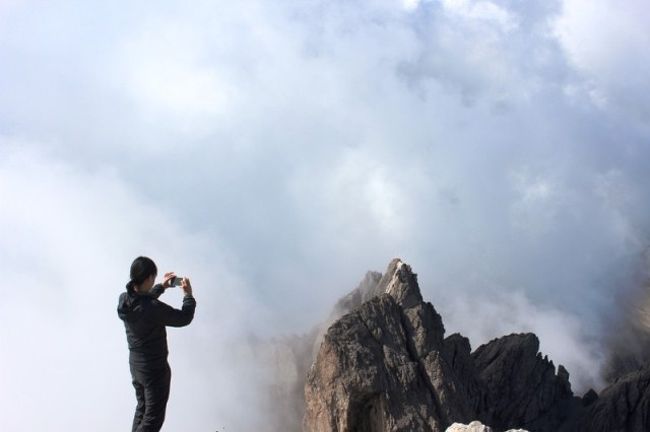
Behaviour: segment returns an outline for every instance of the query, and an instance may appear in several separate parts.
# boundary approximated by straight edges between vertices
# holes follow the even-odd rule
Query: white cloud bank
[[[629,121],[636,121],[647,129],[650,118],[650,86],[646,77],[650,74],[650,54],[647,47],[650,42],[650,34],[647,23],[650,19],[650,9],[644,0],[634,0],[623,3],[606,0],[587,1],[581,0],[567,0],[562,3],[562,15],[555,21],[554,30],[558,37],[559,42],[567,54],[568,60],[584,78],[582,85],[588,95],[596,105],[619,115]]]

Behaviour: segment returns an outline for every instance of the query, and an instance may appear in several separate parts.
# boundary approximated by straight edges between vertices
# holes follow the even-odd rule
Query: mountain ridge
[[[369,272],[359,286],[337,303],[326,331],[321,330],[322,340],[306,379],[303,430],[316,432],[333,431],[369,432],[382,431],[443,431],[455,423],[470,423],[476,419],[498,431],[522,427],[532,432],[561,431],[648,431],[648,406],[650,402],[650,369],[617,381],[598,395],[591,390],[583,398],[573,395],[567,369],[561,365],[556,368],[553,362],[539,352],[539,339],[532,333],[513,334],[494,339],[471,352],[470,340],[456,333],[446,337],[442,319],[432,304],[423,300],[415,274],[407,264],[397,257],[390,262],[385,273],[379,278],[377,273]],[[635,400],[634,405],[621,407],[621,401]]]

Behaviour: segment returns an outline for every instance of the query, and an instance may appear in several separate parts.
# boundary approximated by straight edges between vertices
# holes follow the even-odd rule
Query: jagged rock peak
[[[386,293],[392,296],[401,307],[406,309],[421,303],[423,300],[417,280],[417,275],[413,273],[411,267],[399,258],[395,258],[390,262],[386,271],[381,279],[373,291],[374,296]]]
[[[538,432],[556,432],[575,409],[580,409],[579,398],[573,398],[566,369],[559,367],[557,373],[553,363],[539,353],[539,339],[533,334],[514,334],[493,340],[472,353],[469,340],[458,333],[444,338],[445,329],[441,318],[431,303],[423,301],[416,276],[408,265],[398,258],[391,261],[385,274],[377,282],[377,274],[368,274],[358,289],[342,303],[344,310],[367,298],[357,307],[342,316],[327,329],[305,384],[306,407],[302,430],[313,432],[401,432],[422,431],[441,432],[454,423],[466,424],[477,419],[498,431],[521,427]]]
[[[569,381],[569,375],[564,367],[560,367],[557,376],[553,363],[539,353],[539,339],[533,333],[521,333],[501,337],[479,347],[471,356],[478,373],[479,378],[486,386],[489,409],[479,418],[488,420],[495,428],[525,427],[531,430],[555,430],[566,418],[562,406],[571,402],[573,396]]]
[[[357,287],[338,301],[334,308],[331,318],[337,319],[375,297],[385,294],[389,294],[403,308],[408,308],[420,303],[423,301],[417,279],[417,274],[413,273],[410,266],[405,263],[399,258],[395,258],[389,264],[384,274],[374,271],[368,271]]]
[[[375,271],[368,271],[357,287],[348,294],[341,298],[335,305],[330,318],[332,322],[336,319],[356,308],[373,297],[375,296],[376,288],[382,278],[382,274]]]

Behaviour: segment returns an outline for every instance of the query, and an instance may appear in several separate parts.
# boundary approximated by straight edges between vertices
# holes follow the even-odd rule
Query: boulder
[[[492,428],[488,426],[483,425],[480,421],[474,421],[467,425],[460,423],[455,423],[448,427],[445,432],[492,432]]]
[[[459,423],[455,423],[448,428],[445,432],[491,432],[494,430],[488,426],[483,425],[480,421],[474,421],[467,425]],[[506,432],[528,432],[522,429],[512,429]]]

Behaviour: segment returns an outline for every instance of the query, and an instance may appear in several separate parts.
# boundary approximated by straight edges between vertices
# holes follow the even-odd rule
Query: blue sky
[[[392,257],[400,256],[416,270],[425,296],[442,313],[448,332],[461,331],[476,345],[513,330],[538,332],[544,353],[568,367],[575,388],[598,385],[608,324],[622,313],[621,302],[636,295],[647,268],[650,198],[650,99],[649,8],[640,0],[498,1],[436,0],[191,2],[40,2],[8,0],[0,2],[0,269],[5,277],[1,315],[0,404],[16,408],[2,420],[10,430],[76,430],[90,418],[109,431],[127,427],[133,400],[123,329],[113,310],[133,259],[142,253],[153,258],[161,269],[191,275],[198,303],[196,322],[189,328],[170,333],[175,384],[170,403],[169,430],[185,426],[181,413],[190,410],[194,429],[208,430],[220,422],[240,431],[260,427],[241,409],[243,399],[255,404],[256,386],[268,376],[240,343],[250,334],[265,336],[302,332],[325,317],[334,301],[356,285],[367,270],[383,271]],[[34,402],[47,406],[52,416],[30,417],[22,427],[18,423]],[[87,415],[81,419],[62,413],[79,403]],[[25,382],[40,387],[37,395],[24,391]],[[68,382],[73,373],[97,378]],[[169,302],[178,305],[181,296],[170,293]],[[193,402],[182,398],[187,392],[199,395]]]

